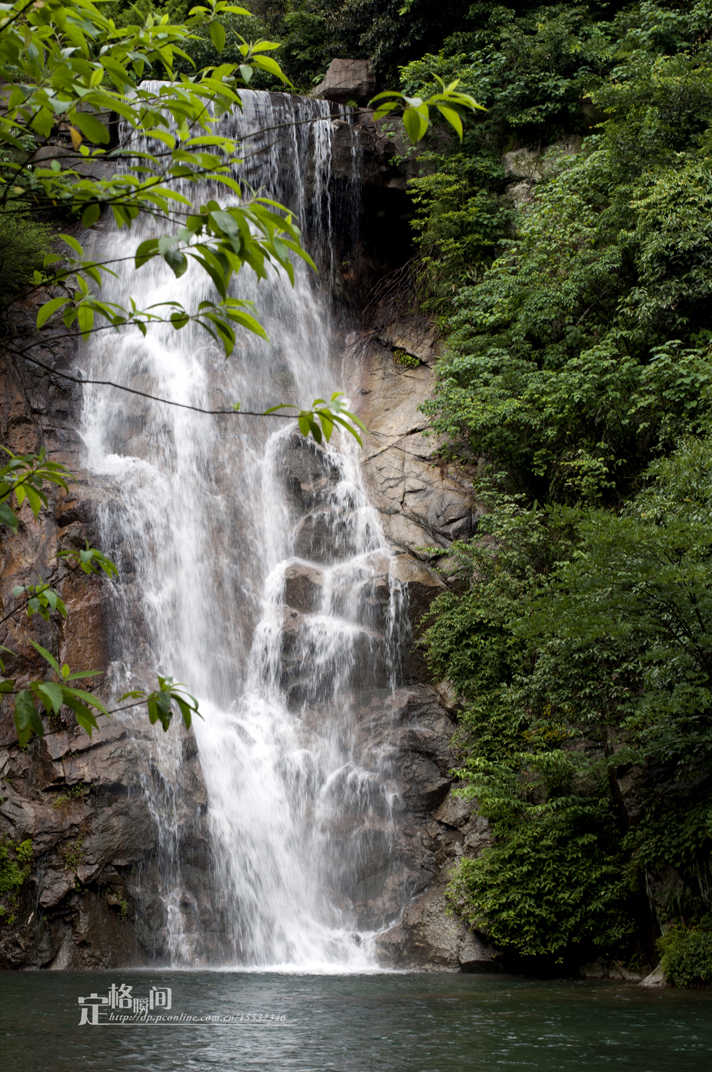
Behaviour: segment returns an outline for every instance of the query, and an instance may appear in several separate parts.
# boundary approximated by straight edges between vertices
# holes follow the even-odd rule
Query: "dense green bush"
[[[434,605],[425,639],[434,671],[455,684],[463,699],[458,741],[463,759],[459,772],[465,795],[473,798],[492,825],[496,845],[477,860],[463,863],[452,893],[464,916],[519,953],[563,954],[564,948],[589,941],[609,947],[631,932],[624,922],[642,903],[646,878],[673,868],[686,879],[685,897],[697,912],[709,905],[708,862],[712,845],[712,598],[709,471],[712,466],[711,439],[685,440],[677,452],[650,468],[648,488],[623,511],[577,506],[528,506],[522,497],[489,494],[490,513],[480,521],[480,541],[454,547],[465,592],[444,594]],[[643,912],[638,937],[651,957],[653,934]],[[676,905],[660,905],[661,911],[674,913]]]
[[[238,46],[244,41],[254,41],[267,38],[271,35],[265,22],[258,14],[242,15],[228,13],[221,16],[221,23],[225,31],[225,45],[219,53],[212,40],[207,26],[200,27],[193,31],[194,40],[187,41],[184,49],[187,58],[178,59],[174,66],[175,72],[189,74],[224,63],[241,64],[244,60]],[[104,14],[112,17],[118,26],[143,25],[148,16],[161,17],[167,14],[173,23],[183,23],[194,5],[190,0],[167,0],[163,3],[158,0],[111,0],[104,8]],[[255,69],[249,79],[251,88],[262,89],[284,89],[283,85],[277,77]],[[164,77],[163,70],[153,70],[153,77]],[[246,4],[246,10],[254,10],[254,5]]]
[[[42,267],[43,258],[49,250],[52,234],[52,228],[34,219],[29,214],[5,212],[0,215],[0,309],[14,297],[22,287],[32,280],[34,271]]]
[[[625,946],[635,927],[629,910],[630,892],[616,841],[614,824],[603,806],[603,812],[596,808],[567,809],[514,825],[511,834],[473,859],[463,859],[450,891],[450,899],[470,924],[486,931],[490,939],[500,948],[524,956],[551,956],[560,961],[575,948],[604,947],[609,950]]]
[[[505,948],[524,955],[565,956],[588,945],[653,960],[658,924],[710,912],[712,829],[712,587],[710,391],[712,387],[712,176],[712,52],[709,2],[481,7],[479,24],[403,71],[404,84],[413,93],[439,76],[458,77],[490,109],[458,146],[433,136],[425,174],[413,184],[417,239],[431,296],[448,336],[448,351],[439,364],[436,400],[426,407],[445,442],[445,456],[479,462],[476,495],[487,507],[475,540],[451,548],[460,583],[434,605],[425,639],[433,672],[452,681],[464,701],[458,736],[462,790],[491,822],[495,843],[476,859],[463,862],[451,890],[457,909]],[[505,194],[504,153],[521,146],[540,150],[529,199],[516,211]],[[563,135],[582,136],[580,151],[553,159],[542,151]],[[675,873],[675,897],[665,895],[663,876]]]
[[[281,28],[280,38],[282,45],[280,52],[280,59],[292,82],[308,93],[313,85],[322,79],[331,60],[328,45],[328,29],[326,21],[321,15],[308,10],[300,9],[286,13]]]
[[[0,921],[12,924],[15,919],[14,910],[16,906],[18,892],[28,879],[33,855],[32,841],[28,839],[18,843],[14,843],[8,839],[3,839],[0,843]]]
[[[712,928],[709,919],[696,926],[688,927],[680,925],[670,928],[658,943],[662,966],[667,980],[679,987],[707,985],[712,984]]]

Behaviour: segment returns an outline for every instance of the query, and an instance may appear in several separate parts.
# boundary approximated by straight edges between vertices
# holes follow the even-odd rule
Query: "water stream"
[[[195,733],[207,794],[219,938],[206,941],[205,907],[189,889],[181,853],[181,816],[194,805],[176,790],[185,741],[175,727],[153,739],[153,764],[159,775],[144,782],[159,832],[160,898],[164,913],[164,954],[173,965],[194,965],[209,959],[223,964],[365,967],[373,962],[368,935],[388,921],[376,908],[366,909],[375,853],[380,874],[387,874],[396,794],[373,748],[366,764],[359,749],[359,710],[365,696],[386,697],[397,684],[401,593],[389,576],[390,552],[360,479],[356,445],[342,440],[325,450],[307,443],[291,423],[236,416],[214,417],[86,386],[82,425],[87,467],[111,492],[101,513],[102,544],[115,558],[123,576],[115,595],[111,684],[115,690],[155,684],[155,670],[173,676],[198,697],[203,720],[195,720]],[[93,343],[88,374],[202,408],[224,408],[236,402],[257,410],[287,399],[305,403],[340,386],[342,332],[332,316],[329,284],[334,272],[333,120],[327,103],[249,91],[242,111],[221,119],[221,131],[249,146],[251,155],[238,177],[287,205],[302,223],[308,248],[321,268],[319,284],[306,266],[297,263],[294,287],[275,272],[259,284],[247,268],[239,276],[235,293],[255,301],[270,344],[244,333],[230,360],[198,328],[153,327],[144,339],[134,331]],[[194,267],[176,281],[162,262],[150,262],[136,274],[129,260],[105,294],[123,301],[132,293],[142,306],[177,298],[189,309],[212,295],[210,280]],[[108,229],[101,239],[103,255],[126,257],[151,230],[146,223],[128,233]],[[358,220],[358,156],[354,137],[350,176],[341,185],[339,212]]]

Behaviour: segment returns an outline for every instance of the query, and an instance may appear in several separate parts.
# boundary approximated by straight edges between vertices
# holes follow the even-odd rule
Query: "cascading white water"
[[[216,958],[226,964],[365,967],[371,960],[363,933],[386,922],[354,907],[368,898],[369,855],[388,855],[394,794],[374,752],[365,766],[357,750],[359,697],[392,691],[397,674],[398,585],[388,580],[389,549],[360,481],[356,445],[343,440],[325,450],[306,443],[292,424],[240,416],[213,417],[87,385],[82,420],[88,467],[117,493],[102,515],[103,541],[123,569],[116,599],[115,659],[110,670],[116,689],[152,682],[152,669],[173,675],[198,696],[203,719],[194,724],[206,789],[222,932]],[[245,333],[228,362],[201,329],[152,328],[145,339],[131,331],[93,344],[89,377],[115,380],[173,401],[215,409],[240,401],[245,408],[260,409],[287,399],[303,403],[338,387],[339,360],[326,297],[299,263],[294,287],[275,273],[258,285],[246,268],[237,279],[238,295],[254,300],[270,339],[269,345]],[[327,279],[333,271],[331,165],[333,125],[329,104],[249,91],[242,112],[221,119],[221,130],[249,147],[252,154],[240,177],[286,204],[303,224],[311,251]],[[155,734],[154,759],[162,789],[145,784],[159,829],[160,874],[169,959],[193,964],[201,958],[201,906],[186,896],[177,830],[179,810],[192,807],[174,789],[183,750],[179,733]],[[210,281],[193,266],[178,282],[156,261],[134,273],[129,260],[113,285],[121,301],[134,294],[144,307],[176,297],[190,309],[211,295]],[[127,257],[148,233],[112,231],[101,238],[103,256]]]

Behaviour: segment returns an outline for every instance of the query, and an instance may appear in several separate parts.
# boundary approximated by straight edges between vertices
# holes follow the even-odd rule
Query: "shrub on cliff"
[[[15,909],[17,905],[18,893],[28,880],[33,854],[33,846],[30,838],[16,843],[4,838],[0,843],[0,922],[10,925],[15,921]]]
[[[455,682],[465,702],[460,729],[462,786],[493,824],[494,846],[462,867],[453,891],[462,912],[516,952],[561,954],[584,941],[625,942],[625,912],[638,924],[627,951],[653,958],[658,922],[674,921],[681,907],[653,896],[662,874],[677,873],[683,902],[696,918],[711,910],[708,873],[712,796],[712,587],[710,583],[709,406],[712,383],[712,179],[708,159],[712,127],[712,61],[707,4],[649,3],[610,13],[545,4],[527,14],[504,4],[477,31],[477,51],[430,57],[404,73],[413,85],[426,85],[430,71],[461,72],[469,89],[481,93],[490,110],[463,144],[432,158],[435,171],[415,183],[421,249],[438,263],[433,294],[449,335],[434,402],[427,407],[451,457],[486,460],[497,486],[475,542],[454,549],[462,587],[437,602],[427,637],[433,670]],[[537,169],[511,232],[491,227],[489,247],[477,247],[477,202],[498,206],[505,177],[501,156],[515,135],[534,150],[559,136],[586,131],[581,151]],[[562,829],[591,839],[587,852],[568,852]],[[467,245],[470,261],[455,254]],[[606,884],[617,872],[623,885]]]
[[[666,933],[658,942],[658,950],[661,956],[661,963],[667,980],[679,987],[699,986],[712,984],[712,923],[707,919],[695,926],[689,927],[678,925],[669,928]]]
[[[42,267],[45,256],[49,253],[52,236],[52,229],[49,225],[39,222],[28,213],[17,212],[0,214],[0,306],[6,305],[26,285],[32,281],[34,272]]]

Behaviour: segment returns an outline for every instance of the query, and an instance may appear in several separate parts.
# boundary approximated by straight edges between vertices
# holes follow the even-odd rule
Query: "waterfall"
[[[172,675],[198,697],[202,716],[193,725],[207,796],[218,937],[206,938],[206,907],[189,894],[180,829],[196,804],[176,787],[187,737],[175,727],[151,737],[153,776],[144,781],[159,832],[159,894],[164,913],[165,955],[175,964],[218,963],[251,966],[281,965],[362,968],[372,963],[368,934],[385,924],[372,874],[388,874],[394,811],[400,803],[375,745],[364,751],[359,720],[375,695],[385,703],[396,684],[401,591],[389,575],[390,552],[361,482],[357,446],[345,436],[326,448],[305,441],[291,422],[235,416],[209,416],[86,385],[82,425],[87,468],[111,491],[101,515],[102,543],[121,569],[113,605],[111,688],[153,687],[155,670]],[[150,327],[146,339],[131,330],[92,344],[88,377],[114,380],[171,400],[214,409],[237,403],[260,410],[286,399],[305,403],[339,386],[344,332],[330,311],[336,214],[332,161],[335,120],[327,103],[253,91],[243,93],[243,109],[221,119],[220,131],[243,143],[249,155],[238,177],[287,205],[299,219],[322,282],[299,261],[294,286],[275,272],[259,284],[246,268],[239,275],[234,292],[254,301],[270,342],[243,333],[229,361],[200,328]],[[128,259],[106,296],[124,301],[131,293],[145,306],[176,297],[190,309],[212,294],[210,281],[194,266],[176,281],[162,262],[151,261],[136,273]],[[151,235],[150,221],[127,232],[107,227],[100,240],[103,256],[129,257],[140,240]],[[358,151],[352,136],[351,175],[341,182],[341,218],[358,219]]]

